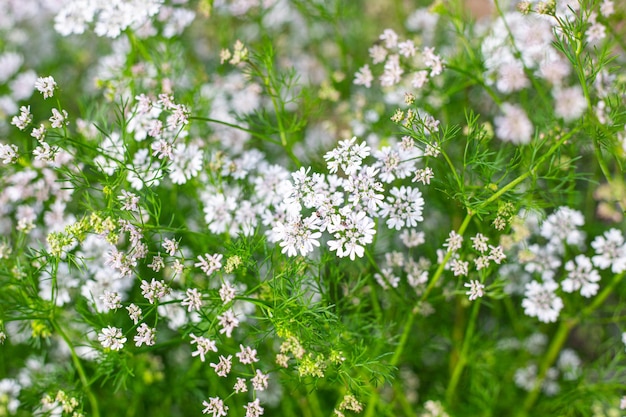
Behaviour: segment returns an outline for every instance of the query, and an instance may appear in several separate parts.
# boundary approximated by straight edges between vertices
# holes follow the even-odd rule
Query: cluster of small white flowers
[[[569,293],[580,290],[581,295],[588,298],[597,294],[599,287],[598,283],[601,278],[598,272],[593,267],[591,260],[586,255],[577,255],[575,261],[569,260],[564,267],[567,272],[567,278],[560,283],[564,291]]]
[[[205,360],[205,355],[210,351],[217,352],[217,347],[215,342],[207,338],[200,336],[196,336],[192,333],[189,335],[192,339],[191,344],[196,344],[197,350],[192,353],[192,357],[199,356],[202,362],[206,361]]]
[[[122,307],[121,302],[121,297],[119,293],[111,291],[107,291],[99,298],[102,300],[104,307],[104,311],[115,310]]]
[[[238,327],[240,323],[232,309],[231,309],[218,316],[217,318],[221,328],[219,331],[220,334],[225,334],[228,338],[232,337],[232,333],[234,329]]]
[[[484,288],[485,288],[484,284],[483,284],[476,280],[470,280],[470,282],[463,285],[468,288],[470,289],[465,294],[469,296],[469,300],[471,301],[475,300],[480,297],[483,297],[484,293]]]
[[[196,258],[200,261],[193,265],[200,268],[207,276],[211,275],[222,268],[221,259],[222,261],[223,255],[221,254],[215,254],[211,255],[207,253],[204,256],[204,258],[200,255]]]
[[[199,311],[202,306],[202,294],[195,288],[188,288],[186,291],[186,297],[182,300],[181,305],[188,308],[187,309],[188,312],[194,311]]]
[[[592,258],[592,262],[597,268],[604,269],[611,268],[611,272],[616,274],[626,271],[626,243],[622,232],[613,228],[601,235],[596,237],[591,244],[596,253]]]
[[[526,113],[520,106],[508,103],[504,103],[501,107],[503,114],[494,118],[494,122],[496,127],[495,132],[497,137],[503,141],[512,143],[518,145],[522,145],[530,143],[533,133],[533,126]]]
[[[210,363],[210,367],[214,369],[216,374],[221,377],[227,377],[231,371],[232,365],[232,355],[229,355],[226,357],[220,354],[218,363]]]
[[[123,349],[124,344],[128,339],[122,335],[122,329],[108,326],[102,329],[101,333],[98,335],[98,339],[104,348],[108,348],[115,351]]]
[[[56,88],[57,84],[52,75],[47,77],[39,77],[36,81],[34,85],[37,90],[43,95],[44,99],[48,98],[53,97],[55,88]]]
[[[340,172],[347,177],[327,176],[317,173],[310,174],[310,168],[303,168],[292,174],[293,181],[286,188],[284,215],[274,224],[271,241],[279,241],[283,253],[293,256],[299,253],[304,256],[318,246],[323,231],[328,231],[333,237],[327,242],[329,249],[336,252],[338,257],[349,257],[353,260],[364,255],[365,246],[373,241],[373,236],[376,232],[374,218],[379,217],[388,218],[387,227],[399,230],[406,227],[414,227],[423,220],[422,212],[424,201],[418,188],[404,186],[392,188],[388,197],[384,199],[382,184],[375,179],[377,174],[385,182],[390,182],[397,178],[406,178],[413,172],[415,161],[403,163],[400,156],[414,155],[416,148],[401,150],[402,144],[397,149],[386,146],[372,155],[377,159],[372,166],[363,165],[363,161],[370,153],[365,143],[356,144],[356,138],[340,142],[337,148],[325,155],[330,173]],[[303,218],[302,210],[310,210],[313,214]]]
[[[402,186],[401,188],[393,187],[390,192],[391,196],[387,196],[386,201],[382,203],[380,215],[383,217],[388,217],[387,226],[391,229],[401,230],[404,227],[415,227],[420,222],[424,220],[422,214],[424,202],[421,192],[417,189]]]
[[[25,130],[28,125],[32,122],[33,118],[32,114],[30,112],[30,106],[20,106],[20,114],[13,117],[10,123],[15,126],[21,130]]]
[[[391,29],[385,29],[379,38],[384,43],[372,46],[369,50],[373,65],[383,63],[383,72],[379,78],[381,86],[388,87],[398,84],[402,81],[402,76],[405,72],[401,58],[407,59],[406,65],[412,74],[411,85],[415,88],[422,88],[430,77],[436,76],[442,73],[444,64],[440,56],[434,53],[434,47],[423,47],[421,52],[412,40],[399,41],[398,35]],[[370,88],[374,78],[368,63],[358,70],[355,75],[354,84]],[[412,67],[417,61],[417,68]]]
[[[102,37],[116,38],[124,31],[130,28],[136,31],[141,36],[145,37],[154,35],[158,32],[152,21],[154,19],[162,22],[164,26],[161,33],[168,38],[181,33],[183,29],[191,23],[195,16],[193,11],[179,7],[173,7],[165,5],[163,0],[138,0],[103,2],[96,0],[70,0],[60,9],[55,18],[55,30],[63,36],[68,36],[74,34],[82,34],[93,24],[95,34]]]
[[[153,346],[155,343],[156,330],[148,326],[143,322],[137,329],[137,334],[134,336],[135,346],[138,347],[142,346],[144,344],[148,346]]]
[[[227,416],[227,412],[229,407],[224,404],[223,400],[218,397],[210,397],[209,402],[205,401],[201,404],[206,408],[201,412],[204,414],[212,414],[213,417],[220,417]]]
[[[150,283],[143,279],[140,287],[143,295],[150,303],[150,304],[154,304],[170,292],[170,289],[165,282],[153,278]]]
[[[584,217],[580,211],[572,209],[563,205],[546,218],[542,224],[540,230],[540,234],[550,242],[548,243],[558,246],[562,245],[563,241],[570,245],[581,246],[584,242],[585,238],[585,234],[577,228],[584,226]]]

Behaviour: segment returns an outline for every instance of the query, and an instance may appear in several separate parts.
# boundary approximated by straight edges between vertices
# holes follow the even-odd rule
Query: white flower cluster
[[[406,66],[412,71],[411,86],[418,89],[423,87],[429,79],[442,73],[444,66],[442,58],[433,52],[435,48],[425,47],[421,51],[410,38],[401,42],[396,32],[391,29],[385,29],[380,36],[382,43],[375,45],[369,49],[370,56],[374,65],[384,63],[383,74],[378,78],[382,87],[389,87],[400,83]],[[374,79],[369,65],[365,65],[359,69],[355,75],[354,84],[370,88]],[[401,63],[401,59],[406,60],[406,64]]]
[[[157,31],[152,22],[153,18],[163,23],[164,27],[162,32],[164,36],[171,37],[181,33],[183,29],[191,23],[195,16],[195,12],[183,8],[166,6],[164,0],[114,0],[110,1],[88,0],[71,0],[64,5],[55,17],[55,30],[63,36],[68,36],[72,34],[82,34],[93,24],[96,35],[103,37],[116,38],[124,31],[129,28],[144,36],[155,35]]]
[[[320,245],[319,241],[324,230],[333,236],[327,243],[330,250],[335,251],[338,257],[348,257],[352,260],[363,256],[365,246],[371,243],[376,232],[374,218],[386,218],[387,227],[397,230],[415,226],[424,219],[422,215],[424,201],[418,188],[408,186],[392,187],[388,196],[384,197],[384,188],[379,179],[388,182],[397,177],[404,178],[410,175],[409,168],[414,162],[404,163],[403,159],[409,154],[413,155],[412,150],[399,154],[391,162],[388,157],[391,150],[377,153],[377,160],[372,166],[364,165],[363,160],[370,155],[370,148],[364,143],[356,144],[356,136],[349,140],[341,141],[338,147],[324,155],[331,175],[327,176],[302,167],[292,175],[293,181],[287,183],[282,218],[276,222],[272,230],[272,240],[279,241],[283,253],[293,256],[299,253],[304,256]]]
[[[565,304],[558,292],[559,288],[563,293],[579,292],[582,297],[589,298],[594,296],[599,292],[601,277],[599,270],[609,269],[614,273],[626,272],[626,245],[622,232],[614,228],[595,238],[590,244],[596,254],[592,256],[580,253],[569,259],[563,258],[574,250],[580,251],[585,248],[586,234],[580,229],[584,224],[584,216],[577,210],[564,206],[557,209],[535,228],[536,234],[545,240],[545,244],[521,242],[518,247],[517,259],[527,273],[534,275],[536,279],[524,284],[524,298],[522,305],[526,314],[545,322],[555,322]],[[523,273],[519,270],[516,274]],[[558,279],[562,273],[562,279]]]

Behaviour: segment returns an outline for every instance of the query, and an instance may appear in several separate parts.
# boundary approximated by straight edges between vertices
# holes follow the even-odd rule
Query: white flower
[[[186,298],[182,300],[181,305],[187,307],[188,312],[194,311],[199,311],[202,305],[202,296],[200,292],[195,288],[188,288],[186,291]]]
[[[470,238],[471,239],[473,248],[481,253],[485,253],[488,249],[488,238],[482,234],[478,232],[475,236]]]
[[[528,144],[531,140],[533,132],[533,126],[523,109],[521,107],[507,103],[502,104],[503,115],[497,116],[494,120],[496,128],[496,134],[498,138],[506,142],[511,142],[514,144],[519,145]]]
[[[206,408],[201,412],[204,414],[211,414],[215,417],[223,417],[227,416],[227,412],[229,407],[224,404],[223,400],[218,397],[210,397],[209,402],[205,401],[201,404]]]
[[[369,65],[365,65],[359,69],[359,71],[355,74],[354,85],[362,85],[366,87],[366,88],[370,88],[373,80],[373,76],[369,67]]]
[[[56,128],[62,128],[64,124],[65,125],[69,124],[69,120],[67,122],[68,114],[65,110],[61,110],[61,112],[55,108],[52,109],[52,113],[53,115],[48,119],[51,123],[51,127]]]
[[[206,361],[205,360],[205,355],[210,351],[217,352],[216,343],[208,338],[195,336],[192,332],[190,335],[192,339],[191,344],[196,344],[197,350],[192,353],[192,357],[199,356],[202,362]]]
[[[30,112],[30,106],[20,106],[20,113],[18,116],[14,116],[11,121],[11,124],[15,125],[18,129],[23,130],[32,122],[33,118],[32,114]],[[57,109],[52,109],[55,110]]]
[[[606,269],[610,267],[612,272],[617,274],[626,270],[626,246],[622,232],[617,229],[612,228],[601,236],[597,236],[591,244],[591,245],[598,254],[592,257],[592,261],[595,266],[601,269]]]
[[[399,57],[396,53],[388,57],[385,63],[384,67],[384,71],[380,78],[381,86],[385,87],[389,87],[399,83],[401,81],[401,77],[404,72],[400,65],[399,61]]]
[[[280,241],[279,245],[282,249],[281,252],[285,253],[289,256],[295,256],[299,252],[303,257],[314,250],[314,247],[319,247],[319,239],[322,235],[318,228],[316,220],[311,217],[304,219],[297,217],[285,222],[277,222],[272,231],[277,241]]]
[[[231,370],[232,364],[232,354],[227,357],[220,355],[218,363],[210,363],[210,365],[215,371],[218,376],[223,377],[227,377]]]
[[[173,151],[169,168],[170,173],[169,174],[174,184],[183,184],[197,176],[202,168],[203,155],[198,146],[192,144],[188,146],[182,143],[176,145]]]
[[[35,87],[39,92],[43,94],[44,99],[46,99],[53,96],[55,87],[57,86],[57,84],[52,76],[46,77],[39,77],[35,83]]]
[[[239,326],[239,321],[232,310],[228,310],[219,316],[217,318],[222,328],[218,332],[222,334],[226,334],[226,337],[230,338],[234,329]]]
[[[16,145],[12,144],[7,145],[3,144],[0,144],[0,159],[5,165],[11,164],[16,162],[18,158],[18,149]]]
[[[235,287],[234,287],[228,282],[223,282],[221,287],[219,291],[219,295],[224,305],[228,304],[230,302],[235,298],[236,294]]]
[[[265,374],[264,374],[259,370],[257,368],[255,376],[251,379],[251,380],[254,390],[259,391],[263,391],[267,389],[268,387],[268,383],[269,375]]]
[[[384,30],[382,34],[379,36],[379,40],[384,41],[386,49],[391,49],[396,47],[398,43],[398,37],[397,33],[393,30],[388,28]]]
[[[367,217],[366,213],[362,211],[357,213],[350,211],[346,218],[339,214],[331,216],[331,224],[328,225],[328,231],[333,234],[334,240],[327,241],[330,250],[336,251],[338,257],[344,257],[349,256],[352,261],[356,256],[363,257],[364,253],[364,245],[372,243],[375,232],[375,223],[371,218]]]
[[[420,191],[416,188],[402,186],[399,188],[393,187],[390,192],[391,196],[387,196],[387,201],[383,202],[381,212],[381,217],[388,217],[386,224],[391,229],[399,230],[403,227],[415,227],[419,222],[423,221],[422,211],[423,211],[424,200]]]
[[[466,292],[466,295],[469,295],[469,300],[473,301],[477,299],[478,297],[482,297],[484,294],[484,290],[485,286],[483,284],[476,280],[470,280],[470,282],[463,285],[469,289],[470,290]]]
[[[148,346],[153,346],[155,343],[155,334],[156,332],[154,328],[151,328],[144,323],[142,323],[137,329],[137,335],[134,336],[135,346],[138,347],[142,346],[142,344],[146,344]]]
[[[358,145],[355,145],[356,137],[350,138],[352,139],[340,141],[337,147],[324,155],[324,158],[327,162],[327,166],[330,173],[336,173],[339,167],[340,167],[346,175],[351,175],[357,172],[360,168],[362,164],[362,160],[370,154],[370,147],[364,142]]]
[[[108,328],[103,328],[101,332],[98,336],[98,339],[104,348],[109,348],[115,351],[122,349],[127,339],[126,337],[123,337],[122,330],[111,326],[106,327]]]
[[[453,259],[451,263],[451,268],[455,276],[463,275],[464,276],[468,274],[469,263],[466,261],[462,261],[459,259]]]
[[[129,316],[136,326],[137,323],[138,325],[138,321],[142,319],[142,311],[139,307],[132,303],[126,308],[128,310]]]
[[[222,266],[221,261],[224,255],[220,254],[215,254],[211,255],[207,253],[203,257],[199,255],[197,258],[200,261],[193,265],[201,268],[204,273],[208,276],[212,275],[215,272],[221,269]]]
[[[563,307],[562,299],[557,296],[555,292],[559,285],[552,281],[544,282],[543,284],[536,281],[532,281],[525,285],[525,297],[522,302],[522,306],[525,314],[532,317],[536,317],[541,321],[547,323],[556,321],[560,312]]]
[[[236,356],[239,360],[244,365],[253,363],[258,362],[257,353],[256,349],[253,349],[248,346],[244,346],[240,343],[240,352],[236,353]]]
[[[101,299],[103,303],[104,311],[115,310],[122,307],[121,304],[121,296],[116,292],[109,291],[105,291],[105,293],[100,296],[100,301]]]
[[[575,257],[575,262],[571,260],[565,264],[565,269],[568,273],[567,277],[561,284],[563,291],[570,293],[579,290],[582,296],[587,298],[597,294],[599,287],[597,283],[600,279],[600,275],[593,267],[590,259],[584,255],[579,255]]]
[[[574,87],[559,89],[553,89],[552,95],[553,95],[555,103],[555,113],[557,116],[562,118],[567,122],[578,119],[584,112],[587,107],[587,102],[583,94],[583,92],[580,86],[572,86]]]
[[[580,245],[584,243],[585,235],[578,228],[584,225],[584,216],[580,211],[572,209],[566,206],[562,206],[548,216],[541,226],[540,230],[540,234],[554,244],[560,245],[563,240],[572,245]]]
[[[262,415],[263,415],[264,411],[263,407],[260,406],[259,400],[258,398],[252,402],[250,402],[246,405],[243,407],[247,410],[246,411],[245,417],[258,417]]]
[[[449,253],[450,252],[455,252],[461,248],[463,240],[463,237],[453,230],[449,234],[449,236],[443,246],[448,248]]]
[[[244,378],[237,377],[237,381],[233,387],[234,392],[237,393],[241,393],[249,391],[246,385],[246,379]]]
[[[149,304],[154,304],[170,292],[170,289],[165,282],[160,280],[158,281],[153,278],[150,283],[143,279],[140,287],[142,291],[142,295],[151,303]]]

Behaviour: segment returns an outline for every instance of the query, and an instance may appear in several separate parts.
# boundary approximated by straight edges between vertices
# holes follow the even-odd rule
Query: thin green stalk
[[[256,132],[250,129],[242,127],[242,126],[229,123],[221,120],[204,117],[197,116],[193,116],[188,118],[191,120],[205,121],[205,122],[218,124],[233,128],[248,133],[253,136],[265,141],[281,146],[281,143],[265,135]]]
[[[69,349],[71,354],[73,364],[78,374],[85,393],[90,403],[93,417],[100,417],[98,401],[95,395],[91,390],[90,385],[83,367],[71,341],[65,332],[53,317],[50,320],[52,326],[65,342]]]
[[[477,318],[480,306],[480,299],[474,301],[466,333],[463,338],[463,343],[460,355],[454,367],[446,392],[446,402],[451,405],[462,373],[467,362],[467,356],[476,326]]]

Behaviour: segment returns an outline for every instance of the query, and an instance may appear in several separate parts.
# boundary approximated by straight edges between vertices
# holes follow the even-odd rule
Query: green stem
[[[78,374],[85,393],[90,403],[93,417],[100,417],[98,402],[96,397],[92,391],[84,369],[69,337],[53,317],[50,320],[52,326],[65,342],[69,348],[74,366]]]
[[[463,343],[459,358],[455,364],[446,392],[446,401],[448,404],[452,404],[455,392],[461,376],[467,362],[467,356],[476,326],[476,320],[480,306],[480,300],[475,300],[473,304],[468,327],[463,339]]]
[[[260,134],[250,129],[245,128],[241,126],[229,123],[221,120],[204,117],[197,116],[193,116],[188,118],[191,120],[195,120],[218,124],[240,130],[260,139],[277,145],[281,145],[281,143],[265,135]]]

